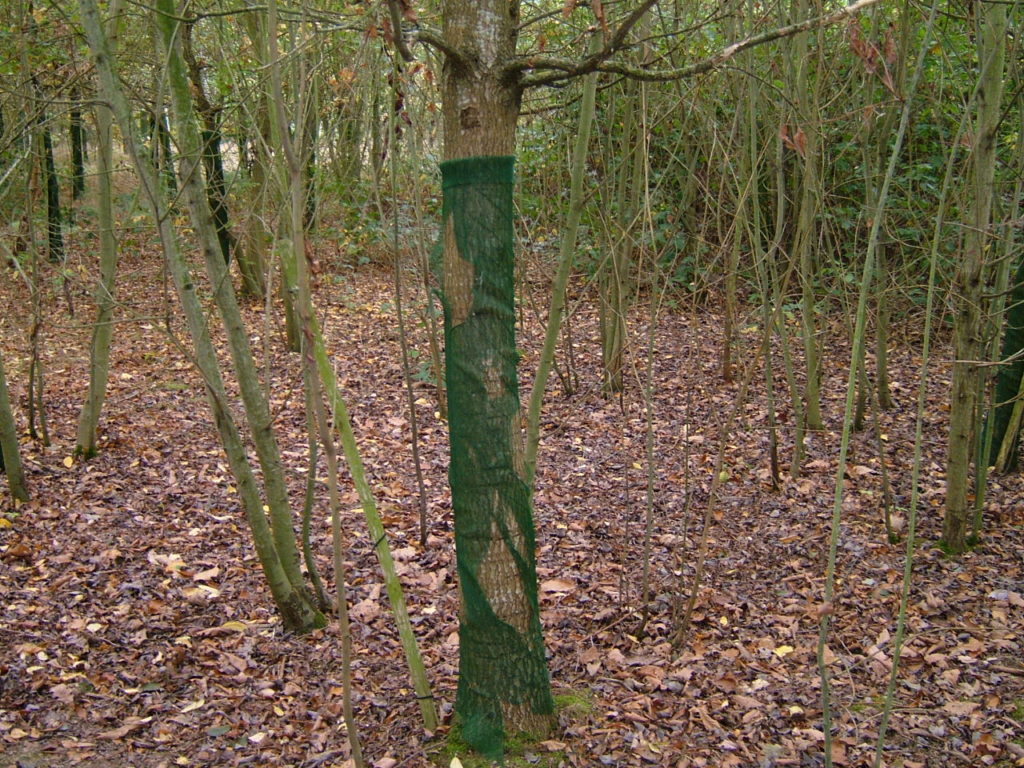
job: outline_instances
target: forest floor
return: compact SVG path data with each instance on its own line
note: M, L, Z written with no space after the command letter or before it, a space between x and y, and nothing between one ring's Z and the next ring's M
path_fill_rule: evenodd
M879 414L879 428L853 434L839 532L835 599L822 609L848 358L842 319L826 332L824 431L810 436L798 478L785 471L777 491L770 482L768 411L761 372L726 430L741 384L723 384L720 368L722 320L710 307L667 310L658 319L652 367L654 485L649 556L644 556L648 477L645 409L647 306L638 306L625 393L611 400L600 397L596 315L583 307L571 322L579 391L566 397L554 376L545 410L536 502L542 613L554 689L564 703L557 734L525 754L525 764L580 766L822 766L822 695L816 655L820 614L831 613L825 660L831 689L835 766L870 766L893 656L906 543L888 544L882 516L883 480L892 483L896 525L906 533L920 360L917 346L901 339L890 352L895 408ZM14 509L2 482L0 534L0 766L348 766L349 751L341 716L340 640L334 627L297 638L281 632L196 375L165 323L182 334L155 255L126 258L119 276L120 306L100 454L87 462L74 457L75 426L87 384L89 262L69 264L73 319L60 290L48 302L41 337L49 447L25 436L22 445L33 500ZM446 485L446 432L430 382L417 381L417 412L430 535L426 547L418 544L418 502L390 276L387 271L332 265L321 273L318 303L367 467L385 519L444 726L432 739L421 726L379 573L354 492L344 479L348 594L353 618L355 711L368 763L378 768L424 766L449 725L456 682L458 617L450 503ZM960 559L947 558L936 546L941 523L949 370L947 349L940 344L927 388L920 481L921 507L902 659L883 763L887 767L1024 766L1024 484L1020 475L993 478L980 545ZM277 430L298 509L308 464L298 360L282 347L280 329L256 304L247 309L255 350L265 364ZM0 336L20 423L25 426L30 300L19 278L7 271L1 292ZM313 528L320 571L330 583L330 529L322 483ZM788 468L793 443L788 391L781 376L775 394L782 464ZM527 300L521 339L525 393L540 344L539 325ZM693 584L704 520L708 519L706 569L688 629L681 622ZM750 307L750 323L739 326L737 383L760 343ZM719 501L705 514L721 440L727 475ZM418 370L427 354L424 330L410 330ZM648 619L642 624L644 562L650 563ZM545 286L525 281L526 290L542 307Z

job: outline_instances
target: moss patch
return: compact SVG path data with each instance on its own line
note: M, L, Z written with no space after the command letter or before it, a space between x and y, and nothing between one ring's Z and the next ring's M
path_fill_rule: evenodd
M559 749L557 740L539 742L529 734L521 734L505 740L505 756L502 763L496 763L472 751L462 737L460 725L456 722L449 730L445 739L427 750L432 762L441 768L451 768L460 765L464 768L490 768L499 764L507 768L557 768L565 758L564 750Z
M503 768L556 768L564 763L568 745L561 741L557 733L543 740L527 733L520 733L514 737L506 738ZM444 736L427 750L432 762L441 768L451 768L453 760L457 759L464 768L490 768L498 764L473 752L462 737L460 724L456 721ZM563 726L590 716L595 708L591 692L566 689L554 694L554 700L559 724Z
M594 712L595 706L590 690L578 691L567 689L554 695L556 713L569 720L576 720L589 716Z

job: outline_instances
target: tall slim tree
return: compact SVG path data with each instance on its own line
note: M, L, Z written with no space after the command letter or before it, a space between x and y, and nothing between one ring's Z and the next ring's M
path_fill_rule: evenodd
M234 249L234 237L231 231L226 195L226 187L221 144L220 108L212 103L207 95L203 67L195 53L193 44L194 20L183 24L182 47L195 107L202 125L201 132L203 143L202 157L208 202L213 217L218 239L225 263L229 263Z
M1022 254L1014 277L1005 319L1001 352L1002 363L996 378L994 404L989 415L992 430L991 449L988 459L989 463L994 463L998 472L1015 469L1018 463L1018 444L1021 430L1022 386L1024 379L1024 254Z
M301 573L280 455L272 429L270 413L257 376L246 329L241 318L220 248L204 189L198 175L202 151L201 137L193 121L193 111L177 35L179 15L171 0L161 0L154 15L166 56L168 81L172 90L173 108L182 149L181 186L188 203L235 368L251 438L262 472L262 489L258 483L238 427L231 412L219 364L193 278L172 225L159 171L141 150L134 133L129 106L121 86L95 0L79 0L82 19L101 83L103 96L109 102L141 182L145 198L158 227L165 258L183 309L193 344L196 364L202 374L208 399L239 492L262 568L286 629L303 632L325 624L324 618L314 605Z
M970 459L974 448L974 430L977 420L979 380L982 370L979 361L985 358L984 315L989 303L988 284L992 276L993 261L990 255L991 225L1003 81L1007 25L1007 5L1000 3L992 4L978 1L975 8L981 23L978 47L980 69L976 91L976 109L972 163L972 197L961 262L956 279L957 307L954 328L955 358L953 373L947 465L947 478L942 543L950 552L959 553L967 548L967 534L971 513L968 497Z
M29 498L25 482L20 456L16 425L12 413L2 353L0 351L0 468L6 473L11 496L15 499L26 502Z
M456 707L468 742L485 755L500 756L505 735L523 730L546 733L553 723L553 705L539 617L534 527L520 431L513 273L513 171L516 127L521 96L518 76L503 69L515 57L519 23L519 2L458 0L444 5L444 38L448 49L442 84L444 136L443 201L445 348L451 448L450 476L456 532L457 562L462 602L460 617L460 673Z
M85 158L86 134L82 118L81 106L76 98L69 112L69 134L71 146L72 166L72 200L77 201L85 191Z
M59 179L56 172L51 127L46 118L46 111L41 109L38 120L40 133L39 137L40 155L46 192L48 258L52 262L62 262L64 258L63 219L60 201Z
M111 176L114 170L113 153L113 115L108 105L99 103L95 107L98 165L96 177L98 222L100 243L99 264L99 277L95 289L96 317L94 321L90 349L89 376L89 389L79 417L76 451L87 458L97 453L97 428L106 394L109 371L109 352L113 330L114 292L118 252L114 226L112 182ZM112 51L116 45L116 27L121 5L120 0L113 0L108 7L110 14L108 38Z

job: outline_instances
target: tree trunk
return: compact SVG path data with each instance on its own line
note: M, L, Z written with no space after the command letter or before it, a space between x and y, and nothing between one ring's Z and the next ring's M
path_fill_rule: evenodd
M152 140L157 159L157 164L163 174L165 182L171 192L177 193L177 180L173 166L174 160L167 117L163 105L157 105L157 111L153 117L153 135Z
M26 502L29 498L25 483L21 461L16 426L11 408L2 353L0 351L0 461L0 468L6 473L11 496L17 500Z
M956 278L957 304L954 332L956 354L953 369L947 472L946 505L943 523L942 543L949 552L960 553L966 549L970 510L968 501L969 467L973 444L972 435L977 416L979 363L984 357L983 320L989 303L987 285L991 275L991 263L989 243L995 172L1006 41L1007 9L1003 4L978 4L978 11L984 18L979 42L980 66L973 160L973 194L971 220L966 228L964 255Z
M527 411L525 460L528 481L533 489L540 438L540 424L541 408L550 371L554 364L556 347L566 308L566 292L577 244L577 236L584 206L584 179L586 172L589 142L594 117L598 75L594 73L587 76L584 83L576 134L570 169L570 183L568 208L562 230L558 266L552 282L552 291L543 349L540 356ZM594 34L589 47L592 53L599 50L600 37Z
M52 132L44 114L40 114L40 118L42 135L41 136L44 172L45 176L48 243L48 257L51 262L62 262L64 258L63 225L63 218L60 205L59 181L56 173L52 141Z
M610 154L618 159L616 172L609 180L609 198L616 215L607 246L608 255L602 262L598 280L599 298L599 319L602 361L602 393L607 397L623 391L624 385L623 373L627 336L626 316L629 308L631 291L629 284L631 267L632 235L638 192L635 174L646 157L642 149L644 138L641 134L641 83L627 82L620 97L623 103L620 109L612 108L613 113L621 114L621 136L617 146L610 137Z
M270 520L264 510L259 488L246 454L246 448L228 407L228 401L215 350L208 332L206 312L201 305L171 222L157 170L149 157L140 152L132 130L130 114L99 18L95 0L79 0L82 21L101 81L103 96L111 105L158 227L166 261L180 299L193 342L196 364L202 374L213 416L241 497L261 565L286 630L302 631L325 625L324 618L314 607L297 568L297 550L293 536L290 548L279 549L285 527L291 533L291 515L281 513L278 495L283 489L270 487L276 470L278 485L282 485L280 462L263 461L270 424L269 414L265 411L256 417L252 437L260 455L270 510ZM212 270L220 306L230 285L225 285L225 267L218 251L215 236L209 237L212 227L205 224L199 229L208 268ZM206 200L195 191L194 173L201 149L196 140L185 154L192 171L182 175L187 182L191 177L190 202L202 205ZM238 378L246 401L252 394L252 381L247 381L246 371L238 370ZM244 329L232 325L226 329L234 347ZM163 21L173 30L173 16L162 16ZM182 74L177 72L181 87L187 90ZM210 220L208 211L197 219ZM164 15L175 10L164 6ZM185 113L191 115L191 104Z
M74 103L69 113L72 169L72 200L77 201L85 191L85 172L84 168L86 135L82 120L81 110L76 93Z
M816 305L816 279L817 261L815 257L821 196L819 127L821 77L816 73L812 84L808 70L813 62L808 43L809 33L794 36L791 47L791 95L795 106L792 142L797 154L796 188L800 197L792 244L791 258L797 263L801 287L801 320L806 372L804 391L804 411L808 429L823 430L820 393L821 377L821 351L817 336ZM807 0L794 0L791 13L795 22L809 17Z
M277 557L296 595L305 603L309 615L318 617L314 623L319 623L323 618L314 610L299 567L299 558L280 454L273 430L269 407L260 384L249 340L221 252L216 227L199 170L204 149L200 132L194 120L194 110L181 51L179 28L173 0L157 0L156 20L167 56L165 65L177 141L181 158L179 166L180 185L203 255L215 302L223 324L251 438L260 464Z
M206 193L216 229L218 239L225 263L229 263L234 249L234 238L231 232L229 212L227 206L218 109L209 100L206 94L202 70L192 50L191 35L194 25L190 23L183 26L182 46L196 109L202 124L202 138L203 148L202 159L206 182Z
M1016 424L1016 430L1010 430L1012 417L1019 395L1024 374L1024 254L1022 254L1015 276L1005 320L1005 327L1001 351L1002 364L997 375L993 408L989 418L992 425L991 453L988 462L996 464L997 471L1009 471L1017 468L1020 431L1020 422ZM1006 460L998 461L1003 455Z
M97 145L99 161L97 179L98 220L100 243L100 275L95 288L96 316L91 340L89 370L89 390L79 418L76 451L88 458L97 453L97 426L105 398L109 372L109 352L113 328L112 319L115 302L114 295L115 277L118 257L112 206L111 174L113 170L112 114L106 105L96 104Z
M319 115L320 103L318 82L315 77L308 82L307 97L303 100L305 113L303 117L304 133L303 150L305 209L304 207L303 226L307 233L315 232L317 225L318 198L317 193L317 144L319 140Z
M460 673L456 707L467 743L489 758L500 758L504 737L522 731L546 734L553 724L553 708L539 616L532 508L523 457L514 327L513 176L514 138L521 94L517 83L503 79L499 68L514 55L519 19L519 2L458 0L445 3L444 30L447 45L459 55L446 58L442 88L445 140L442 170L444 190L443 215L446 376L449 398L451 455L450 472L461 599L460 626Z

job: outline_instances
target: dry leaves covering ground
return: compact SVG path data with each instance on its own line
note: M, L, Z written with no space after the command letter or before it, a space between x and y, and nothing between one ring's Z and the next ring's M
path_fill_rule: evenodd
M158 258L134 255L121 266L119 323L99 457L71 461L76 420L87 381L84 283L73 287L75 318L57 294L41 338L51 445L22 441L33 500L5 519L0 543L0 766L346 766L349 753L341 718L339 640L333 628L300 638L283 635L269 600L196 376L163 322L168 313ZM802 474L773 490L769 481L767 416L760 374L733 430L720 434L739 387L720 382L720 319L707 308L661 315L654 364L654 489L649 620L641 633L647 478L643 381L646 308L640 308L633 324L638 340L626 394L612 402L599 397L596 318L585 308L572 321L580 392L567 398L554 381L546 409L537 501L542 605L554 687L578 701L561 715L561 731L537 750L560 750L570 766L815 766L823 764L820 683L815 660L848 353L840 342L826 350L827 432L811 436ZM1019 477L997 478L987 504L983 544L958 561L938 552L948 368L940 363L928 383L920 524L905 646L885 766L1024 766L1024 485ZM448 721L454 696L457 652L457 601L446 468L446 427L435 416L431 386L416 384L431 536L425 549L416 540L418 506L389 275L332 264L324 272L318 300L368 468L378 495L439 705ZM919 359L903 341L891 353L896 409L880 414L883 458L871 429L854 436L839 545L837 593L826 655L834 699L835 765L869 766L891 663L905 545L887 543L880 516L883 459L906 527ZM356 711L369 761L376 767L428 765L426 743L355 494L345 496L349 590L354 622ZM298 509L307 461L298 361L282 350L279 327L255 306L248 310L254 344L266 364L271 399ZM693 576L716 452L723 438L729 478L711 520L707 571L688 632L672 647ZM21 424L25 422L28 309L4 313L2 343ZM329 526L322 492L313 533L321 570L329 576ZM523 377L528 379L540 344L538 325L525 310ZM776 391L784 465L792 452L786 388ZM0 299L6 307L29 307L27 293L8 272ZM752 359L758 336L741 333L741 364ZM424 331L415 328L413 346L426 358ZM543 303L540 283L528 288Z

